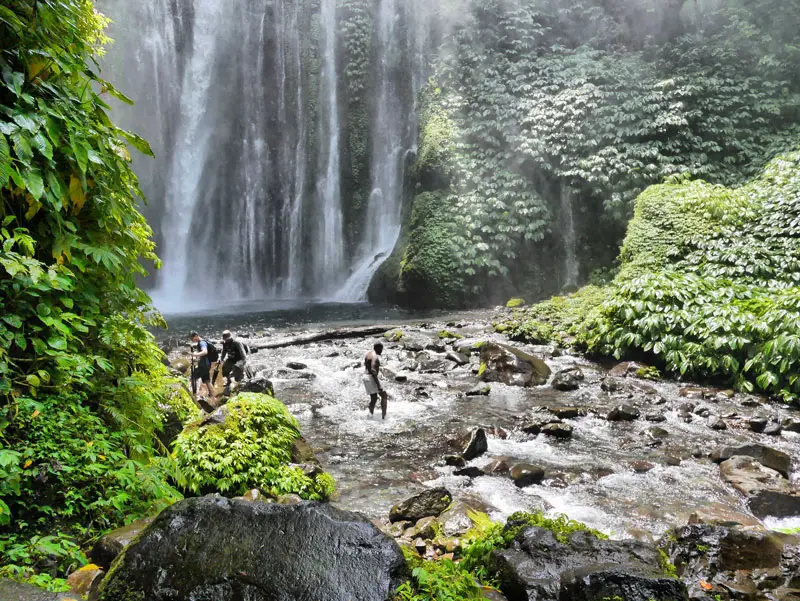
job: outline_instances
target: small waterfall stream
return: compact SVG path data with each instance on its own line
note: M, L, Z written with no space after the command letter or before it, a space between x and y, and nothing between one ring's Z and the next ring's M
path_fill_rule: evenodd
M564 251L564 263L562 288L578 287L580 272L580 266L577 254L577 241L576 228L574 218L574 209L573 196L568 186L562 185L560 194L561 212L561 228Z

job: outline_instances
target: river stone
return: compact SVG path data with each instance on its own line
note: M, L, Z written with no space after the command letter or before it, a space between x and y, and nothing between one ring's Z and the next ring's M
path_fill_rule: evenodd
M484 469L485 472L491 474L506 474L510 472L510 468L506 459L499 458L491 461Z
M404 557L398 545L364 517L322 503L305 503L295 506L249 503L217 497L186 499L163 511L124 552L100 587L99 601L119 601L123 599L144 599L151 601L199 600L230 601L376 601L389 599L406 574Z
M776 471L764 466L752 458L745 456L735 456L720 464L720 473L722 478L733 486L747 497L749 507L753 514L762 519L768 516L781 517L791 517L800 515L800 492L795 489Z
M106 570L108 570L114 559L130 544L132 540L152 522L154 518L145 518L133 522L127 526L114 530L100 538L91 551L90 556L93 563Z
M491 342L487 342L481 346L480 361L485 368L481 378L486 382L498 382L514 386L533 386L545 384L549 378L551 371L545 362L540 359L511 346Z
M638 409L630 405L623 404L615 407L607 414L606 419L609 421L631 421L635 420L639 417L640 413Z
M444 372L448 368L448 364L445 360L436 358L420 362L419 371L421 373L440 373Z
M586 414L586 410L584 408L572 407L560 407L552 406L548 407L548 411L559 418L564 419L573 419Z
M782 426L784 431L796 433L800 433L800 419L798 419L787 417L782 422Z
M777 568L780 564L783 545L779 538L765 529L739 526L723 526L707 524L691 524L675 529L664 537L663 541L669 552L669 556L683 580L710 580L720 571L748 570Z
M67 581L71 592L80 598L91 595L97 588L104 575L104 571L95 565L89 564L77 570L68 576Z
M73 593L52 593L31 585L18 583L5 579L0 579L0 600L5 601L80 601L80 596Z
M584 380L584 375L582 371L579 367L573 367L557 372L554 377L551 386L555 389L561 391L569 391L576 390L580 387L580 382Z
M287 368L294 370L298 370L296 371L307 369L307 364L297 361L291 361L286 364Z
M457 501L436 519L441 525L445 536L450 537L460 537L470 530L473 526L473 522L468 516L469 512L473 511L472 507L460 501Z
M491 387L487 385L478 386L472 389L465 393L467 397L480 396L488 396L491 392Z
M556 438L566 439L572 437L573 429L571 425L564 423L550 423L542 426L541 431L542 434Z
M444 457L445 465L452 466L458 468L462 468L466 466L466 460L462 456L458 455L448 455Z
M774 436L780 436L782 432L782 425L776 422L771 422L766 425L763 431L764 434Z
M310 464L318 466L319 462L314 451L303 437L299 437L292 445L291 452L291 462L298 464Z
M647 366L641 363L630 361L625 361L617 365L608 372L610 376L617 378L622 378L632 376L636 376L640 370L646 370Z
M707 424L711 429L719 431L726 430L727 426L726 422L719 416L713 416L713 415L708 418Z
M446 359L450 360L460 366L466 365L470 362L468 357L460 353L453 351L449 351L446 356Z
M438 353L442 353L446 351L447 347L445 343L441 341L433 341L425 344L425 349L434 352Z
M238 392L248 392L253 393L266 394L270 396L274 396L274 387L272 382L269 379L262 377L246 380L238 386Z
M724 446L711 457L716 461L721 462L727 460L734 456L748 456L755 459L764 466L780 472L784 477L788 477L791 461L790 456L784 452L759 444L751 443L738 446Z
M444 488L436 488L426 490L411 497L391 508L389 517L391 522L396 522L402 520L409 520L415 522L424 517L440 515L444 511L445 511L452 501L452 495Z
M470 479L479 477L485 475L484 471L479 468L475 466L468 466L454 471L454 476L465 476L470 478Z
M621 541L601 540L586 532L574 532L565 544L557 541L552 531L540 528L527 528L518 535L515 544L509 549L492 551L490 558L490 570L498 572L502 591L510 601L552 601L567 600L596 601L618 597L628 601L684 601L688 599L684 584L679 580L665 577L659 566L659 555L654 546L630 540Z
M471 433L469 441L461 454L465 460L470 461L484 454L488 449L488 440L485 430L481 428L476 428Z
M510 476L516 486L521 488L541 483L544 478L544 469L538 466L534 466L529 464L515 464L510 471Z
M758 433L763 432L767 425L769 421L767 417L763 416L752 416L748 421L748 425L751 431Z

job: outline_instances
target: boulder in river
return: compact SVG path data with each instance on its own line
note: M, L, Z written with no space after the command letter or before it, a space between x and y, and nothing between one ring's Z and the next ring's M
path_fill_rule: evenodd
M436 358L431 359L420 362L419 371L421 373L441 373L447 370L448 364L444 359Z
M265 394L270 396L274 396L274 385L268 378L261 377L246 380L239 385L237 392L247 392L261 394Z
M432 488L424 491L415 495L396 505L391 508L389 518L392 523L404 520L415 522L424 517L437 516L446 510L452 501L452 495L444 488Z
M778 517L791 517L800 515L800 491L793 488L787 479L783 478L779 472L764 466L751 457L743 456L734 456L720 464L720 473L722 478L733 486L747 497L749 507L753 514L762 519L769 516Z
M640 413L636 407L624 404L615 407L607 414L606 419L609 421L634 421L639 417Z
M398 545L365 518L324 504L308 503L293 505L251 503L219 497L190 498L167 509L126 549L100 587L99 601L120 601L124 599L145 599L149 601L169 601L189 599L207 599L217 601L377 601L389 599L406 575L405 561Z
M516 486L522 488L540 483L544 478L545 473L543 468L527 464L517 464L510 468L510 476Z
M562 370L556 373L551 384L554 389L561 391L569 391L576 390L580 387L580 382L584 380L584 375L581 369L578 366Z
M488 441L486 433L483 428L476 428L471 432L469 440L461 454L466 461L472 460L484 454L488 449Z
M480 358L481 362L481 379L488 382L498 382L514 386L535 386L545 384L549 378L551 371L545 362L540 359L511 346L491 342L487 342L481 346Z
M469 357L455 351L449 351L446 355L446 359L455 363L460 366L467 365L469 362Z
M754 458L762 465L777 471L785 477L788 477L791 461L790 456L784 452L756 443L751 443L738 446L724 446L712 455L712 459L718 462L722 462L736 456L746 456Z
M556 438L564 439L571 438L573 431L573 429L571 425L564 423L551 423L542 426L541 431L542 434Z
M490 568L498 572L502 591L510 601L599 601L603 599L621 598L627 601L686 601L688 598L684 584L679 580L667 577L660 567L658 551L652 546L630 540L620 541L601 540L584 531L572 533L566 543L559 542L551 530L531 527L521 531L511 549L492 551Z

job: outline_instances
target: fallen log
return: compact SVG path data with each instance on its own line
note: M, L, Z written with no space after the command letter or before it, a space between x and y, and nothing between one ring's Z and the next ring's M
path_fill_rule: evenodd
M378 335L398 328L397 326L385 325L374 325L368 326L349 328L342 328L307 334L276 340L260 344L250 344L251 350L265 350L285 348L293 346L301 346L313 343L331 340L340 340L366 337Z

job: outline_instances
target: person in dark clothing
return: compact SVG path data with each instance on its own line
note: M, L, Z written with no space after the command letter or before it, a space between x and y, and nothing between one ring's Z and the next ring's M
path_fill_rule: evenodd
M231 382L231 377L238 383L243 380L247 371L247 352L244 346L240 341L233 337L231 331L225 330L222 335L223 337L223 346L220 360L222 364L222 372L223 376L226 380L226 388L230 388Z
M363 378L363 382L368 395L370 396L369 411L370 415L374 415L374 411L379 395L381 399L382 420L386 418L388 395L381 385L379 379L380 363L380 359L383 349L382 343L377 342L374 346L372 351L369 351L364 358L365 374Z
M209 349L207 341L201 338L198 332L194 331L190 333L190 339L194 344L192 356L197 362L195 367L191 375L193 384L199 380L202 382L198 390L198 396L203 397L207 395L214 403L216 400L213 394L210 375L211 365L209 358ZM203 393L203 387L205 387L205 393Z

